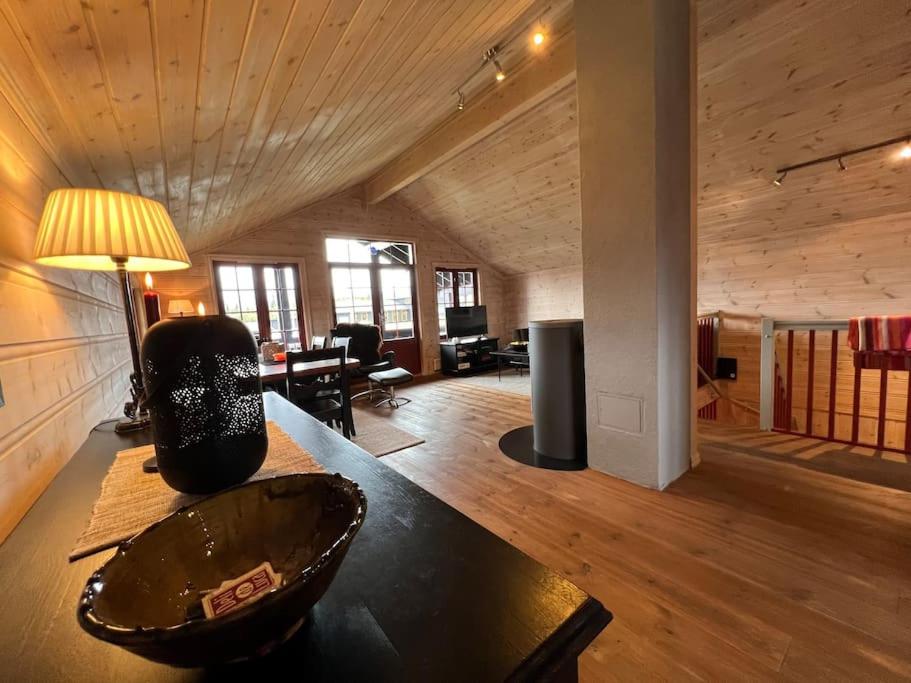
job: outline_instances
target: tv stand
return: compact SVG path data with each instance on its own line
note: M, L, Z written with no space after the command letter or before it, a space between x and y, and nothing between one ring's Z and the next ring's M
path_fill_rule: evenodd
M497 359L491 353L498 350L498 338L483 336L477 337L467 337L445 341L440 343L441 359L441 369L444 374L460 376L497 368Z

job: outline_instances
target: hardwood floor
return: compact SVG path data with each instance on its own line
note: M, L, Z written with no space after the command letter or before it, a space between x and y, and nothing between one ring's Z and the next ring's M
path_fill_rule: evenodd
M529 399L451 379L412 385L402 392L414 401L388 416L396 425L426 439L427 443L384 457L382 461L600 599L616 618L579 660L582 681L664 679L908 680L911 668L911 494L817 472L748 452L748 447L787 451L788 437L701 425L703 464L663 492L650 491L590 470L558 473L521 466L500 454L496 442L506 430L530 422Z

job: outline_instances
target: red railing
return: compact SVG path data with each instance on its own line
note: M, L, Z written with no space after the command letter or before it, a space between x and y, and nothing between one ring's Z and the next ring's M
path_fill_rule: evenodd
M832 329L833 325L821 330L807 328L808 323L783 323L775 323L774 330L786 331L787 339L784 378L781 372L777 349L775 350L772 429L780 432L816 438L838 443L862 446L903 453L911 453L911 355L900 355L869 352L850 352L853 359L853 387L850 413L850 438L838 433L837 418L838 357L841 349L839 329ZM889 371L907 372L903 441L901 445L886 445L886 436ZM817 332L829 332L829 360L826 411L828 415L824 434L814 431L815 396L817 341ZM862 374L866 370L879 372L876 418L875 442L862 441L860 433L860 421L863 410L862 397ZM807 331L806 392L805 397L803 429L799 429L794 415L795 365L795 331Z
M719 321L718 315L702 315L697 318L697 364L714 379L717 354L718 331ZM700 419L717 420L717 400L699 409L697 414ZM705 378L697 372L697 386L703 386L706 382Z

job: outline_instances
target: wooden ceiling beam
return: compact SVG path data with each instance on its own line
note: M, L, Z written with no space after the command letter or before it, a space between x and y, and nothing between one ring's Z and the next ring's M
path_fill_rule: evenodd
M375 204L397 192L549 98L575 81L575 36L571 31L554 44L548 53L536 59L529 60L503 82L481 94L475 102L469 102L464 111L455 113L429 134L364 183L364 192L367 203Z

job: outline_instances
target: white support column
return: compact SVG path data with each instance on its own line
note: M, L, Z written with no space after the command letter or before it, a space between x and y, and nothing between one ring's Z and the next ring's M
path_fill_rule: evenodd
M692 458L694 373L693 352L695 313L692 129L694 123L692 27L691 7L687 0L636 0L632 2L577 0L574 5L577 42L577 88L579 108L588 462L594 468L652 488L663 488L688 469Z

